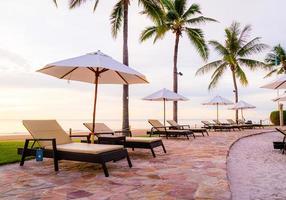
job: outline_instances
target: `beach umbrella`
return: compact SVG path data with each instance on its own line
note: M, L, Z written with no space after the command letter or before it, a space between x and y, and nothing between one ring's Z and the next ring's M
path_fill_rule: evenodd
M244 110L248 109L252 109L256 108L256 107L244 101L238 101L240 102L235 103L233 107L232 107L228 109L235 110L241 110L241 114L242 120L244 120L243 111Z
M166 101L187 101L188 99L183 96L179 94L169 90L165 88L162 89L144 98L143 99L143 100L156 101L163 101L164 109L164 125L165 127L166 113Z
M234 103L229 100L225 98L218 95L216 96L208 102L202 104L205 105L215 105L217 109L217 121L219 118L219 105L230 105Z
M261 86L261 88L270 89L275 89L273 90L280 89L286 89L286 75L282 75L284 76L281 76L273 81L272 81L269 83L265 85Z
M73 80L77 81L90 83L95 84L94 97L93 119L92 136L92 142L94 142L94 131L95 127L96 111L97 96L98 90L98 84L131 84L148 83L144 75L125 65L115 60L111 57L99 51L93 53L89 53L81 56L67 59L52 63L47 65L43 68L36 71L56 77L60 79Z

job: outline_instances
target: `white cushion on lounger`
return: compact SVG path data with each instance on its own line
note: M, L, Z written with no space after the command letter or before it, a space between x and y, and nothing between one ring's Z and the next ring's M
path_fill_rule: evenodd
M139 142L146 143L150 143L158 141L161 141L161 138L151 137L126 137L126 141L129 142Z
M62 151L79 153L96 154L112 151L117 150L119 150L125 148L121 145L113 145L95 144L79 143L75 143L75 142L73 143L65 144L61 144L56 146L58 151ZM46 146L46 149L53 149L52 146Z

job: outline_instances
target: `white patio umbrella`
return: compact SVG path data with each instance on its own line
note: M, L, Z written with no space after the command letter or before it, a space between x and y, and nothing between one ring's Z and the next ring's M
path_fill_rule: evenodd
M97 100L98 84L131 84L148 83L144 75L125 65L115 60L111 56L106 55L99 51L95 52L84 55L52 63L47 65L43 68L36 71L56 77L60 79L72 80L90 83L95 84L95 90L93 115L92 142L94 142L94 129L96 114L96 106Z
M165 127L166 113L166 101L185 101L189 100L185 97L179 94L169 90L165 88L162 89L144 98L143 99L143 100L156 101L163 101L164 103L164 125Z
M208 102L207 103L203 103L203 105L216 105L217 111L217 121L219 118L219 105L230 105L234 103L229 100L225 98L218 95L216 96Z
M244 101L238 101L240 102L235 103L233 107L232 107L228 109L235 110L241 110L241 114L242 120L244 120L243 111L244 110L248 109L252 109L256 108L256 107Z
M261 88L270 89L275 89L273 90L280 89L286 89L286 75L283 75L278 78L265 85L261 86Z

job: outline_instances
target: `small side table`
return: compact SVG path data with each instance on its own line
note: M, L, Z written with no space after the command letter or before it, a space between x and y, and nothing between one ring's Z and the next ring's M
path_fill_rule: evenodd
M120 145L124 145L126 140L126 136L121 136L111 135L109 136L98 136L98 144L107 144Z

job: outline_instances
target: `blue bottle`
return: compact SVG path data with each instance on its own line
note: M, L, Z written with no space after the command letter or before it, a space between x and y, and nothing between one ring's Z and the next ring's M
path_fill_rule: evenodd
M43 149L40 148L36 150L36 161L43 161Z

